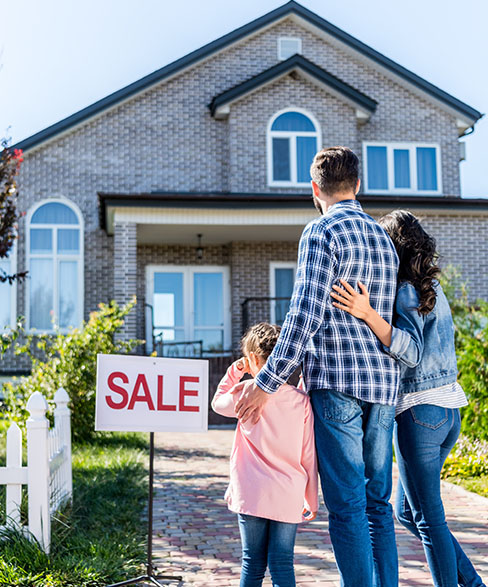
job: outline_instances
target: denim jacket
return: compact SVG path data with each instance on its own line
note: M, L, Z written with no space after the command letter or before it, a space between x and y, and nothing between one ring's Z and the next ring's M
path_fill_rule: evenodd
M418 313L419 296L413 285L407 282L403 282L398 286L395 308L394 325L392 329L392 337L390 346L383 349L400 363L400 382L399 393L407 393L431 389L455 382L457 378L457 368L454 341L454 327L450 308L445 295L439 283L435 281L436 302L433 310L425 316Z

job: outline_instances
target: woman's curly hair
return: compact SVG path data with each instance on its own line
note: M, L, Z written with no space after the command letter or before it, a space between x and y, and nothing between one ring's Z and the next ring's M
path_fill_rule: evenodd
M381 218L379 222L389 235L395 246L400 261L398 277L399 282L406 281L412 284L419 294L419 305L417 309L420 314L426 315L432 311L436 302L436 293L434 287L434 282L440 274L440 269L437 265L438 257L435 239L427 234L416 217L408 211L397 210Z
M252 352L259 356L265 360L268 358L277 342L281 329L279 326L270 324L265 322L261 322L250 327L241 339L241 348L244 355Z

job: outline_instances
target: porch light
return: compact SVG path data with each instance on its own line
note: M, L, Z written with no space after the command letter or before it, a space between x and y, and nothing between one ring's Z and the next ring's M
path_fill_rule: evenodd
M202 238L202 234L197 234L198 241L198 245L196 248L196 255L198 260L201 260L203 257L203 248L201 242Z

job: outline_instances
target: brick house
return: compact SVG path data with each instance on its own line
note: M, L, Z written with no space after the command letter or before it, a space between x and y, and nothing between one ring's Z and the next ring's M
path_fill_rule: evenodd
M243 329L243 304L247 298L289 297L293 283L298 242L303 226L317 214L311 202L308 169L314 153L323 145L347 144L360 155L362 168L362 206L375 217L401 206L420 214L436 238L445 263L459 265L480 296L488 297L488 201L460 198L459 162L462 158L459 138L471 130L482 114L292 1L15 145L24 150L25 160L20 177L21 207L28 212L20 224L18 245L7 265L30 271L26 285L0 288L3 325L7 325L19 314L26 316L27 327L49 332L53 314L61 328L79 324L100 302L115 299L122 303L137 294L138 307L126 324L126 335L147 339L147 352L155 345L153 334L168 343L203 340L204 350L221 351L236 348ZM248 322L260 319L282 320L287 301L251 300L245 304ZM21 359L8 356L1 366L4 373L26 369Z

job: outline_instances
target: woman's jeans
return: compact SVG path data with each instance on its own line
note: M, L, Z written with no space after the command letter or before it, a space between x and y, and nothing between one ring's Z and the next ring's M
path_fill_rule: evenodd
M441 587L476 587L484 585L478 574L447 526L441 496L440 472L445 460L457 440L460 429L460 415L458 409L450 409L426 404L413 407L397 416L394 435L396 456L400 473L395 509L397 519L422 541L426 556L435 585Z
M293 560L297 524L276 521L244 514L238 514L238 518L242 544L242 566L240 587L261 587L267 566L270 572L273 586L278 587L296 587Z

